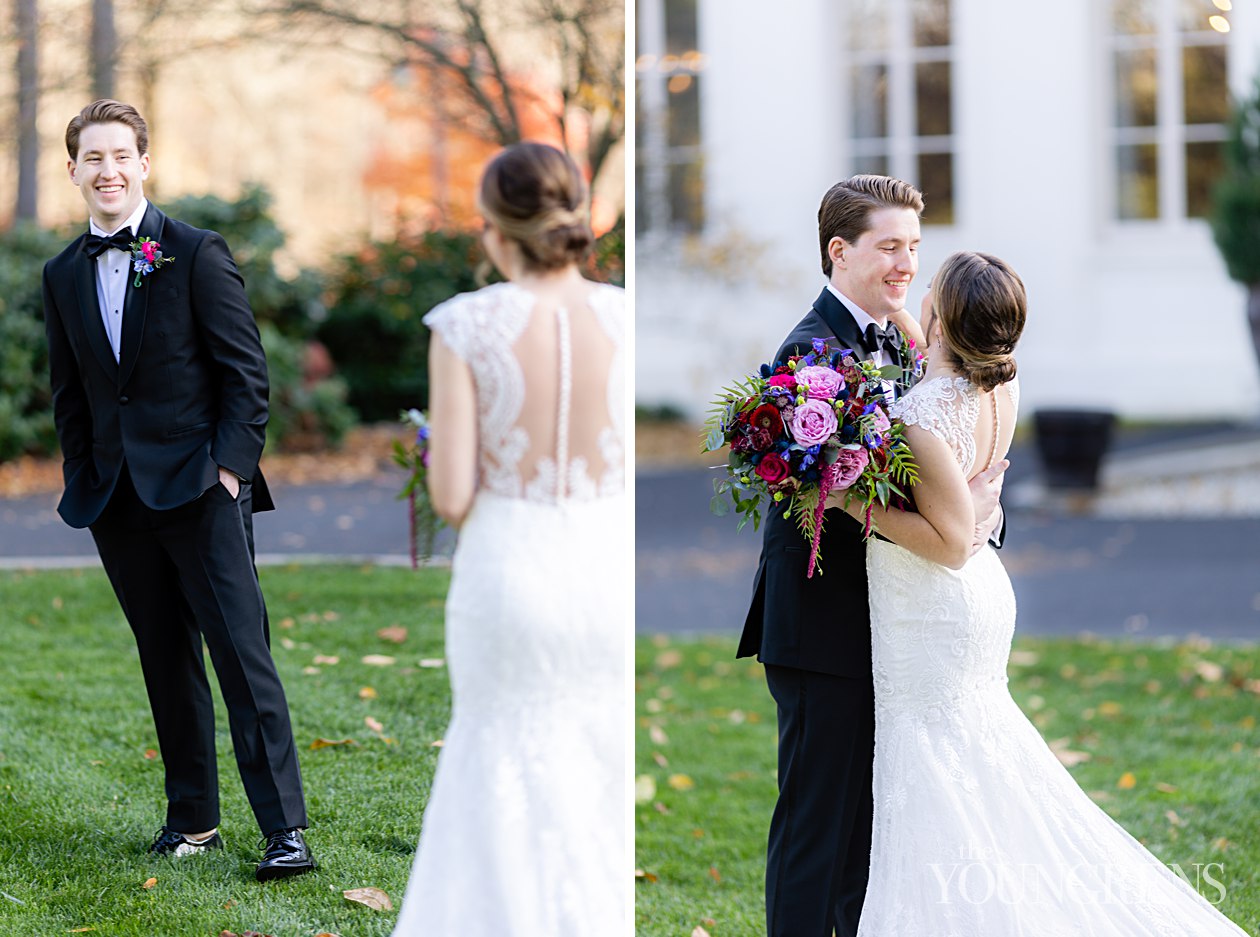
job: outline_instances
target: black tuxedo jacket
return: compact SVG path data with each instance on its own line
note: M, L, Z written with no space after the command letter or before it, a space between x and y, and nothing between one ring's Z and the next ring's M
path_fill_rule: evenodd
M157 268L137 289L130 269L123 314L120 361L115 361L102 320L97 296L96 262L85 253L83 235L45 265L43 276L44 307L56 428L63 454L65 491L57 510L68 524L79 529L94 524L109 500L125 460L138 496L149 507L164 511L190 502L217 483L219 465L253 483L253 510L268 510L274 507L258 467L268 416L268 378L264 353L241 278L224 240L214 232L200 230L167 217L150 203L136 234L158 241L164 254L175 261Z
M870 678L872 665L865 544L860 523L840 509L829 509L820 543L823 573L816 568L813 578L806 577L810 547L794 521L772 506L764 520L763 544L752 599L736 656L756 656L763 663L850 677ZM865 343L854 317L826 287L805 316L790 333L773 360L786 362L788 356L810 353L814 337L827 340L832 349L851 348L864 358L875 354Z

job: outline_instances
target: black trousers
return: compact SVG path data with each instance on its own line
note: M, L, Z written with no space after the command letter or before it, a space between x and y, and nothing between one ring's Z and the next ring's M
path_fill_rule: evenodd
M779 795L771 821L767 859L766 886L767 931L770 937L832 937L852 937L856 934L869 874L873 816L872 777L874 746L874 699L872 682L767 664L767 682L778 709L779 739L778 766Z
M211 657L227 710L235 754L247 796L262 833L307 825L301 777L286 699L269 648L265 606L254 564L249 484L244 484L236 501L220 483L189 504L168 511L154 511L139 501L125 466L111 500L91 530L105 569L136 639L166 776L167 826L182 832L200 832L217 826L220 818L212 700L203 657L203 638Z

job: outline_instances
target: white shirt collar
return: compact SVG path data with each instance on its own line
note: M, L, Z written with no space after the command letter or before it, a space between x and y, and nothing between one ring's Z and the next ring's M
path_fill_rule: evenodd
M146 198L142 198L136 209L123 225L119 226L115 231L105 232L93 219L89 218L89 232L105 238L125 228L129 228L134 236L142 220L149 204Z
M848 309L855 320L861 332L865 333L867 326L872 324L879 328L884 327L852 300L840 292L831 282L827 280L826 287Z

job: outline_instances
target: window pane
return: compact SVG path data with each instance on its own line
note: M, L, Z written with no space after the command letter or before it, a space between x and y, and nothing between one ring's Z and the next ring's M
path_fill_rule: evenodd
M1157 151L1155 143L1117 146L1117 217L1123 220L1157 218L1159 214L1157 164Z
M949 135L952 131L950 82L951 80L951 67L949 62L929 62L916 64L916 92L917 134L921 136L930 135Z
M952 168L953 153L925 153L918 156L918 187L923 194L925 206L922 221L926 224L952 224L954 219L953 174Z
M669 168L669 196L671 207L671 227L675 230L680 230L690 233L697 233L702 230L704 221L703 204L703 174L699 161L674 165Z
M1212 187L1224 172L1223 147L1220 142L1198 142L1186 144L1186 196L1187 216L1192 217L1206 217L1210 212Z
M854 161L854 174L866 174L889 175L889 163L887 154L857 156Z
M1155 33L1155 13L1153 0L1114 0L1112 11L1112 25L1115 32L1122 35L1139 35Z
M950 44L950 0L913 0L914 42L918 47L946 46Z
M883 137L887 135L887 95L888 65L881 64L853 67L853 117L852 136L858 138Z
M650 201L644 155L640 152L635 161L635 234L651 230L653 223L650 211Z
M1116 89L1116 107L1115 124L1120 127L1136 127L1155 126L1157 117L1156 92L1157 83L1155 51L1151 49L1120 51L1115 53Z
M667 81L667 143L670 147L693 146L700 144L700 121L698 88L700 77L687 74L676 74Z
M1227 78L1226 47L1222 46L1187 46L1183 50L1185 124L1223 123L1229 120L1229 94Z
M664 0L665 12L666 54L681 55L698 47L696 0Z
M883 0L851 0L850 4L849 31L850 47L855 50L878 51L886 49L888 45L888 4Z
M1211 0L1180 0L1178 15L1180 29L1184 32L1204 32L1213 30L1213 26L1209 21L1209 17L1220 17L1227 20L1229 17L1222 17L1222 10Z

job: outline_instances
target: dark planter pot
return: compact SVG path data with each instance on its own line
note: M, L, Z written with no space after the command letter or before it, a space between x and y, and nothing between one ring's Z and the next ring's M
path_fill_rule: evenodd
M1078 410L1042 410L1033 414L1037 448L1042 462L1047 488L1096 490L1102 459L1108 447L1115 418L1114 414L1109 412Z

